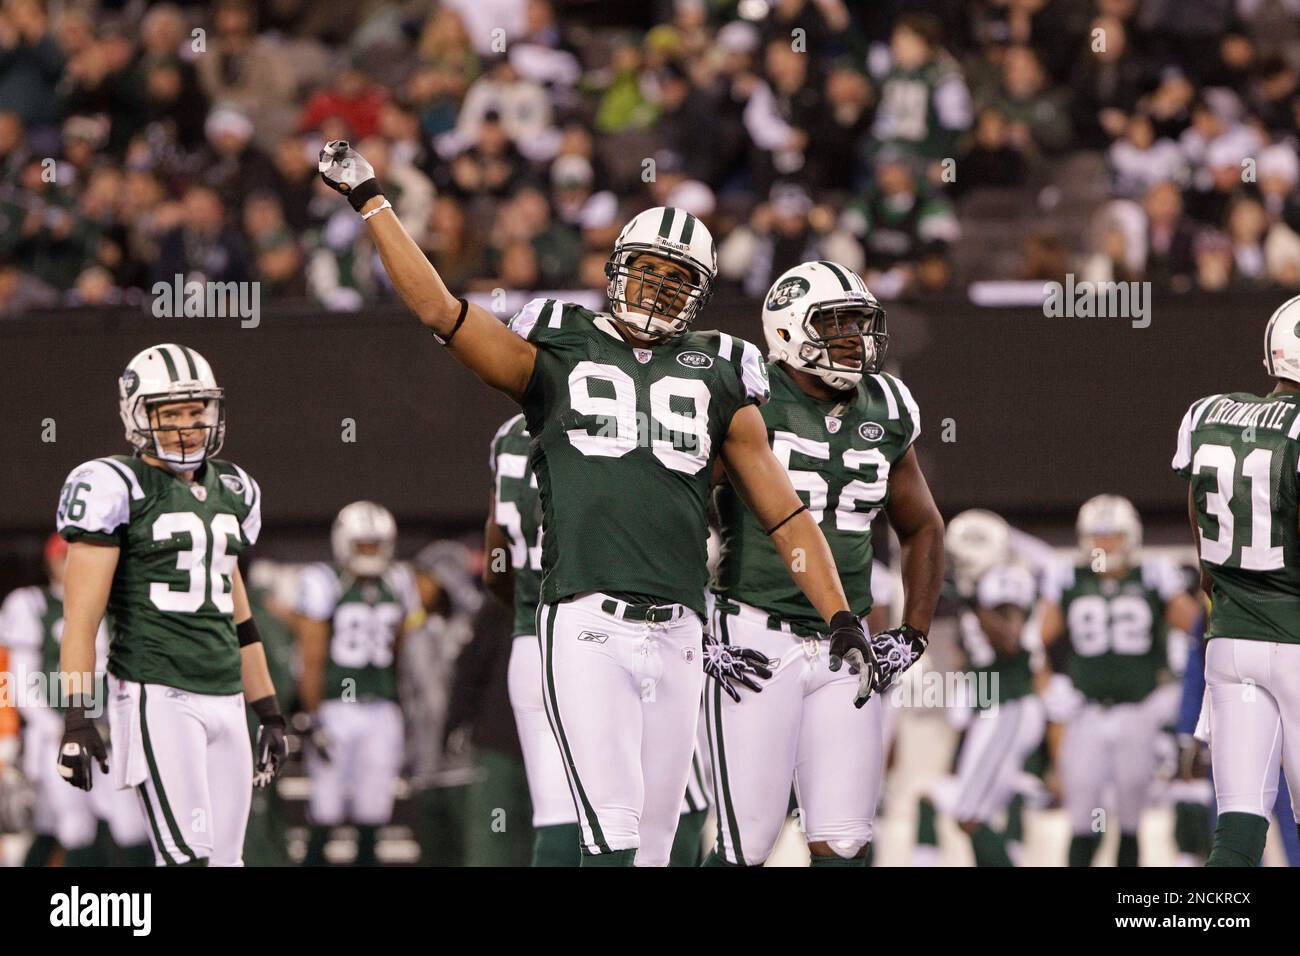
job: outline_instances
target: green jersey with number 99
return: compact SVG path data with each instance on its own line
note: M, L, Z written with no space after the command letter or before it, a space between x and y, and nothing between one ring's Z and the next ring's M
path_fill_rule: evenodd
M509 544L510 565L513 572L513 594L515 614L512 636L536 635L536 614L541 584L541 505L536 478L529 464L530 437L527 432L524 416L520 413L503 424L492 440L489 462L494 481L494 521L505 535ZM487 559L492 564L498 557L490 554Z
M59 498L57 531L69 542L86 541L115 545L121 549L107 605L110 638L108 671L121 679L217 695L238 693L242 688L240 653L233 616L233 580L239 555L256 541L261 527L260 489L244 470L229 462L211 459L199 468L192 482L131 456L118 455L85 462L71 472Z
M522 401L544 515L541 600L549 604L578 593L598 591L684 604L703 616L707 568L707 507L712 467L735 414L742 406L766 402L768 391L765 367L756 346L719 332L687 332L658 345L639 347L621 338L611 317L553 300L534 299L511 321L512 330L538 346L536 363Z
M1165 616L1168 602L1185 590L1181 573L1171 564L1150 557L1118 577L1104 577L1089 566L1064 564L1050 570L1044 581L1044 598L1059 605L1065 628L1063 638L1069 642L1068 671L1073 686L1090 701L1111 704L1140 702L1156 689L1160 673L1168 668Z
M1212 580L1212 605L1205 637L1228 637L1300 644L1300 477L1300 395L1276 392L1263 397L1245 393L1216 394L1193 403L1183 418L1172 465L1176 473L1189 480L1200 536L1200 561Z
M299 574L296 611L308 619L329 623L330 631L323 692L325 699L342 699L350 701L381 700L397 701L399 697L396 668L397 643L407 617L417 610L419 602L413 577L405 565L393 565L379 578L357 578L323 563L305 566Z
M859 617L871 611L872 519L888 503L890 470L920 434L919 410L908 389L896 378L885 373L865 376L846 403L818 401L804 393L781 365L769 364L772 398L762 411L772 449L823 532L832 553L850 607ZM714 589L723 596L764 610L784 620L824 632L828 626L795 582L766 533L729 483L716 492L722 548Z

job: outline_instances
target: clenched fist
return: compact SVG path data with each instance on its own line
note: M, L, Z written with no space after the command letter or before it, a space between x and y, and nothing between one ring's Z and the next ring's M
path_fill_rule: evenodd
M345 140L336 140L327 143L320 151L318 169L324 182L335 190L346 196L353 208L358 211L371 199L383 194L371 165Z

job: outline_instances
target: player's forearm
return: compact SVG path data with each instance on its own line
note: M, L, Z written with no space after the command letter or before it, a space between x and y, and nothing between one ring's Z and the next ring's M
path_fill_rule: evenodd
M944 566L944 535L942 521L925 526L907 537L900 539L904 590L903 622L924 632L929 633L942 585Z
M246 701L252 702L275 694L275 688L270 675L263 645L260 641L241 648L241 677Z
M422 323L444 336L450 333L460 313L460 303L446 286L423 252L410 236L392 209L387 209L367 220L371 235L387 273L402 300ZM382 195L373 198L362 207L363 214L380 208L385 200Z
M772 533L773 543L795 582L823 618L829 622L835 613L849 608L829 546L817 523L809 512L802 511Z

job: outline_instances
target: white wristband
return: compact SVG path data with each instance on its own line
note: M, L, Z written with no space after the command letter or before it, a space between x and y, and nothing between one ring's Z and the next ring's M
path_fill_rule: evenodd
M362 214L363 221L368 220L385 209L391 209L393 208L391 203L386 197L382 204L369 212Z

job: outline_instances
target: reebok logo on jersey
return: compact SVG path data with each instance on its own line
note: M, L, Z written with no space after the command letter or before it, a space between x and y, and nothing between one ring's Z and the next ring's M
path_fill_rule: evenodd
M684 367L690 368L703 369L712 367L713 363L712 358L701 352L692 350L683 352L677 355L676 359L678 363Z
M151 931L151 894L147 892L125 893L81 893L77 885L73 885L68 893L56 893L51 898L50 925L56 927L130 927L134 936L148 936Z
M603 644L608 640L609 635L603 632L583 631L578 636L579 641Z
M859 434L861 438L867 441L872 442L878 441L884 437L885 431L883 427L877 423L873 422L864 422L859 429Z

